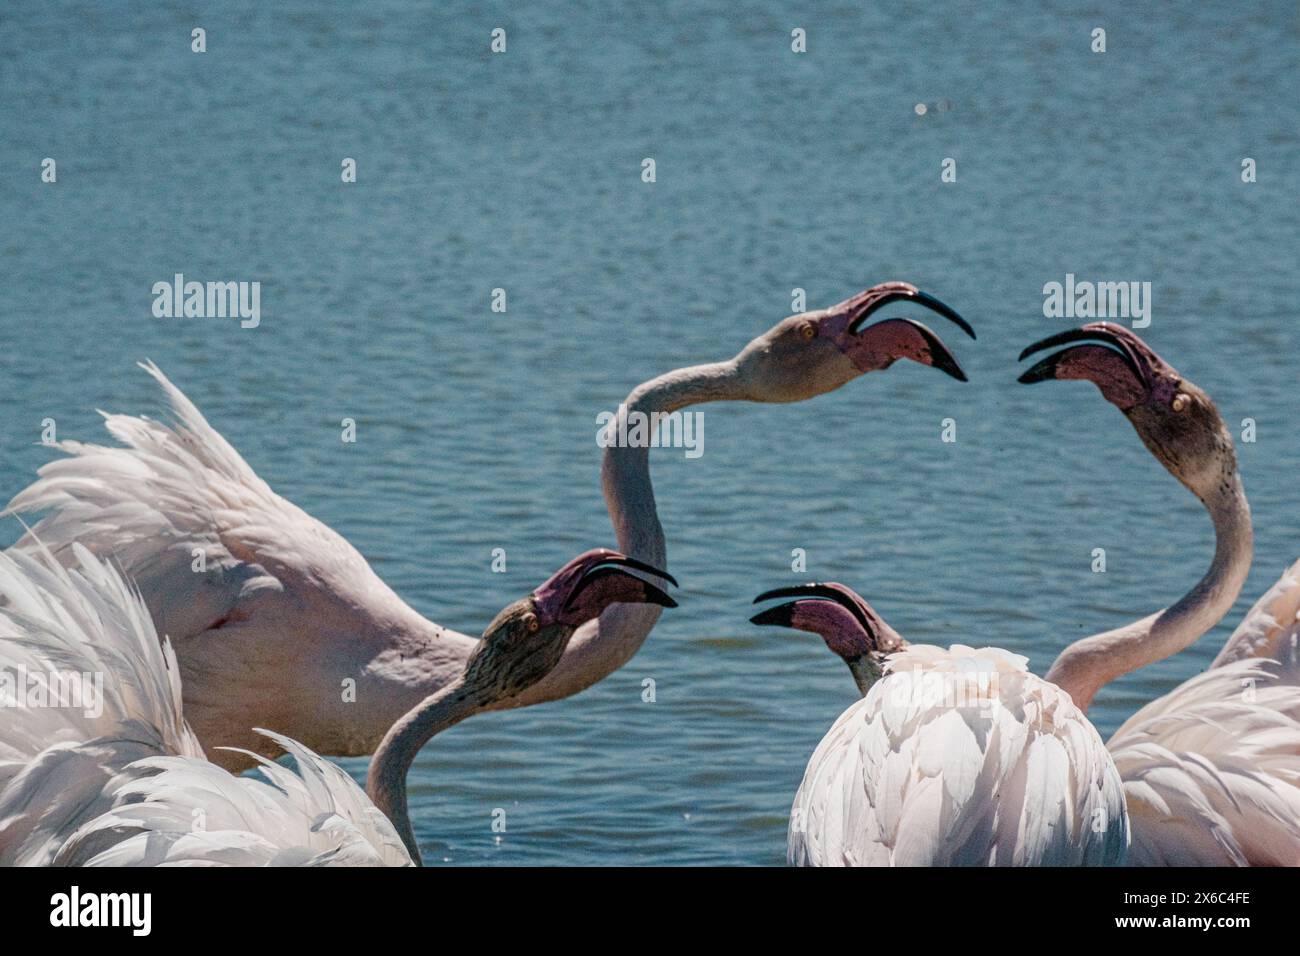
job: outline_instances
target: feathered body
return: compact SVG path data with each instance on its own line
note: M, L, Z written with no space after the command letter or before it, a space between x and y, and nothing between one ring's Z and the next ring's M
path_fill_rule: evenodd
M263 760L260 769L266 780L236 776L208 761L182 715L180 674L170 643L160 642L144 603L116 570L73 543L65 566L35 541L29 551L0 555L0 669L16 685L42 679L51 685L69 675L102 675L100 707L87 689L76 706L31 705L28 699L5 700L0 728L0 865L61 865L402 865L412 863L392 826L347 774L287 737L265 735L295 758L298 773Z
M458 676L477 639L432 624L399 599L346 539L273 491L153 364L146 367L168 395L176 419L170 426L145 417L105 414L106 429L127 447L117 448L67 441L58 446L68 455L42 466L39 479L9 502L9 510L48 512L12 550L21 553L44 547L68 564L75 544L116 563L142 593L157 631L171 638L180 664L186 718L218 763L235 768L253 764L245 750L274 755L279 748L252 728L270 727L331 754L369 754L386 728L434 689Z
M1131 865L1172 866L1300 865L1300 670L1297 666L1297 641L1300 636L1300 561L1291 566L1247 614L1212 667L1137 711L1107 743L1123 779L1132 828Z
M915 645L889 657L885 676L842 714L812 755L793 805L788 844L791 864L825 866L1115 865L1123 862L1127 839L1127 823L1119 776L1097 732L1064 692L1027 671L1025 658L998 649Z

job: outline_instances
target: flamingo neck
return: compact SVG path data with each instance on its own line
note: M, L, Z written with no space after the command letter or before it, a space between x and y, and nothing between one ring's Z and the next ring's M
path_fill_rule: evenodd
M857 657L845 661L861 695L865 697L873 685L884 676L884 663L883 656L870 653L865 653Z
M563 657L551 673L520 695L493 704L493 709L529 705L569 697L614 672L633 657L657 621L662 608L648 604L616 604L604 611L598 620L584 625L572 636ZM667 570L666 542L658 516L649 467L649 447L606 446L601 474L605 500L620 552ZM752 398L733 360L678 369L638 385L619 407L618 416L674 412L701 403Z
M625 554L661 568L668 569L665 537L659 520L649 466L649 447L606 447L602 464L602 487L618 547ZM677 369L636 386L619 409L619 416L639 412L646 415L669 414L703 403L748 398L747 392L733 362L728 361ZM573 655L576 660L587 657L586 665L597 673L587 675L587 683L602 678L623 665L635 654L656 622L663 608L647 604L618 604L604 611L596 625L575 635L560 667Z
M1069 693L1077 707L1086 711L1098 689L1115 678L1184 650L1223 619L1240 593L1252 563L1253 536L1249 506L1234 461L1224 467L1222 479L1211 493L1201 498L1214 524L1216 543L1214 558L1207 572L1187 594L1171 607L1120 628L1082 639L1063 651L1045 677Z
M606 447L602 464L602 487L619 549L630 556L666 569L666 545L658 516L649 468L649 447ZM720 362L678 369L645 382L635 388L620 406L618 416L670 414L691 406L708 402L741 399L746 395L734 362ZM654 607L652 618L657 618L660 609Z
M415 756L432 737L478 712L482 707L481 696L470 689L463 675L416 706L391 726L375 753L367 775L366 792L372 801L390 820L416 865L423 864L408 814L406 778Z

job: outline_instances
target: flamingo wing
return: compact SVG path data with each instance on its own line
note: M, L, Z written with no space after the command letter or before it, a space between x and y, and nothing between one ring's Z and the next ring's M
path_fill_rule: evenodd
M144 603L115 569L75 543L64 561L35 541L29 550L0 554L0 672L6 719L0 726L0 864L137 863L246 863L411 862L392 827L348 775L287 738L270 735L297 760L298 774L263 760L264 781L234 776L210 763L183 719L177 661L168 642L160 642Z
M48 512L15 547L27 551L38 540L57 556L66 557L74 541L103 557L112 556L141 591L160 630L179 642L230 616L241 599L251 594L369 572L365 561L346 540L271 490L177 387L152 363L141 366L157 381L169 399L175 421L170 425L143 417L104 413L106 429L126 447L109 447L63 440L56 446L68 456L43 465L37 480L10 500L5 513Z
M274 727L324 751L339 754L369 753L393 719L414 702L433 671L457 672L474 641L427 622L388 588L347 540L271 490L156 365L142 365L167 394L175 419L168 425L143 417L106 414L106 427L125 447L61 442L65 456L41 467L38 479L9 502L8 512L46 512L13 550L22 553L44 546L63 562L71 562L74 543L115 561L140 590L158 631L172 639L184 680L186 717L216 761L232 767L249 765L243 753L212 749L232 745L273 754L274 748L251 727ZM398 692L386 695L368 686L353 706L341 700L342 681L382 683L385 655L396 659ZM427 662L398 654L417 644L430 649ZM395 649L395 635L427 635L428 640Z
M1132 840L1128 861L1133 865L1166 866L1300 865L1300 688L1284 679L1286 672L1274 662L1247 657L1203 672L1138 711L1113 736L1107 745L1121 774L1131 822Z
M1300 684L1300 663L1297 659L1297 644L1300 640L1300 559L1286 570L1277 582L1257 601L1231 636L1214 662L1214 668L1239 660L1264 658L1276 661L1282 666L1275 678L1294 684Z
M792 809L788 847L792 865L1106 865L1121 862L1128 837L1119 779L1097 733L1062 691L1026 672L1024 658L994 649L975 650L957 645L949 649L916 645L891 658L889 674L841 715L812 756Z

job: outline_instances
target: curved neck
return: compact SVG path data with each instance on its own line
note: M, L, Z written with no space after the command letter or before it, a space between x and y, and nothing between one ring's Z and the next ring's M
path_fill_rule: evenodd
M1065 649L1045 677L1069 693L1077 706L1086 711L1096 691L1113 679L1185 649L1213 627L1228 613L1244 585L1252 561L1253 541L1250 511L1235 462L1226 468L1213 493L1201 499L1213 521L1216 538L1215 556L1206 574L1183 598L1167 609L1120 628L1086 638Z
M406 779L410 767L417 753L433 736L476 713L482 705L478 695L468 688L463 675L420 703L392 725L374 754L367 776L366 791L372 801L390 820L415 863L422 866L422 860L408 815Z
M658 516L649 467L649 447L607 446L601 469L602 488L619 551L660 568L668 569L665 537ZM566 663L584 665L583 687L606 676L630 660L650 632L663 609L655 604L618 604L605 611L594 628L588 628L575 635L561 664L553 675L557 684L566 680ZM680 368L636 386L619 409L618 416L670 414L701 403L748 398L734 361Z
M602 465L602 487L619 549L630 556L666 569L666 546L656 507L649 469L649 447L609 446L605 450ZM678 369L638 385L619 408L618 416L668 414L702 403L743 398L745 393L733 362L721 362Z
M597 621L586 624L573 635L563 657L551 673L518 696L492 704L494 709L535 704L571 696L618 670L634 656L657 621L661 607L648 604L617 604L607 609ZM659 521L649 468L649 448L608 445L604 452L601 475L603 493L620 552L661 568L668 569L665 538ZM700 403L751 398L733 360L678 369L636 386L620 407L616 415L671 413ZM612 427L618 428L617 416Z

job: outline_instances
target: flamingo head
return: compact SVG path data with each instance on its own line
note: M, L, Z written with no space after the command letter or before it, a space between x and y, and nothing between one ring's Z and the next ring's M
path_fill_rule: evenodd
M919 321L894 317L868 326L867 319L880 308L894 302L911 302L922 305L955 323L974 339L974 330L959 314L933 297L904 282L888 282L873 287L827 309L790 316L748 344L733 361L753 400L768 402L797 402L834 390L863 373L884 369L904 358L937 368L962 381L968 380L957 361L937 335Z
M907 642L875 612L867 602L851 589L839 583L811 583L766 591L755 598L754 603L785 597L795 599L769 608L751 618L752 623L760 625L777 625L819 634L830 650L844 660L863 694L882 676L887 656L906 647Z
M1204 391L1181 375L1129 329L1111 323L1097 322L1051 336L1027 347L1020 355L1022 360L1035 352L1067 344L1071 346L1046 356L1021 375L1018 381L1029 384L1051 379L1093 381L1106 399L1123 412L1151 452L1173 476L1204 501L1222 486L1225 478L1237 469L1233 441L1213 401Z
M675 579L663 571L609 549L593 549L573 559L525 597L505 607L488 626L466 668L466 679L469 686L489 690L492 696L507 697L522 692L550 672L561 658L571 636L581 625L598 617L609 606L618 603L645 603L671 608L677 603L661 588L630 572L634 570L649 574L676 585Z

